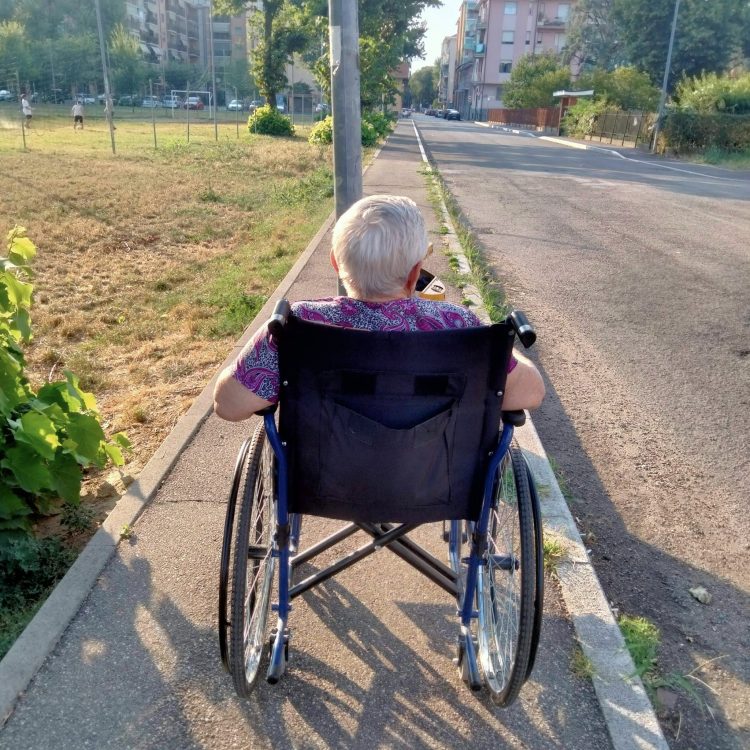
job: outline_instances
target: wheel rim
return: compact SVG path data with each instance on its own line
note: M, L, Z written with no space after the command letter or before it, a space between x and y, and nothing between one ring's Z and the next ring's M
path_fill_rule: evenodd
M480 662L491 690L496 693L502 692L510 681L518 643L521 599L521 558L517 492L510 454L503 460L488 528L487 547L483 563L479 570L478 594Z
M274 569L273 542L274 495L273 488L273 456L270 444L266 441L263 447L260 465L253 491L257 501L253 505L250 526L248 561L246 576L245 618L243 634L245 673L247 681L251 683L255 678L263 653L267 623L268 605L271 592Z

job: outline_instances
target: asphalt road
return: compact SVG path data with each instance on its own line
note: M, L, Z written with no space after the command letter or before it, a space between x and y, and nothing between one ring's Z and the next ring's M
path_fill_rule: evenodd
M505 283L511 302L528 313L540 331L535 353L545 373L549 396L534 420L542 440L567 477L575 498L570 505L592 550L592 559L610 600L620 612L649 617L663 632L658 668L667 679L678 675L698 693L680 691L676 706L663 709L663 727L674 748L737 748L750 746L750 641L748 634L750 447L750 175L640 157L635 161L463 123L415 117L425 144L470 224L485 247L488 260ZM698 603L688 591L700 584L714 597L709 605Z
M212 416L205 422L134 527L134 537L120 544L84 605L0 731L0 747L15 750L134 748L160 750L251 748L401 748L405 750L468 747L480 749L605 750L612 746L590 679L576 676L570 668L576 635L555 586L548 586L541 643L533 675L516 703L506 711L493 706L486 693L473 693L462 683L452 662L458 629L454 601L385 550L296 600L290 621L292 636L289 669L276 687L261 680L250 700L239 700L219 663L216 606L219 556L228 489L236 453L251 427L248 423L230 424ZM434 241L439 242L439 229L427 195L420 154L413 134L400 127L365 175L365 191L411 195L420 205ZM327 258L331 239L327 235L289 291L291 300L332 295L336 284ZM444 558L439 524L420 529L417 540ZM302 544L309 545L338 524L306 519ZM448 259L435 252L430 268L447 279ZM449 297L456 302L461 293L450 288Z

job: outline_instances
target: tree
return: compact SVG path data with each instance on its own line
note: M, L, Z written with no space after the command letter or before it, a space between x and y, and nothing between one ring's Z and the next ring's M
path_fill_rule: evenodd
M614 0L579 0L572 12L564 53L564 61L568 64L573 61L578 63L583 70L594 68L609 70L627 62L622 42L617 28L613 10Z
M50 53L54 59L57 87L70 90L72 94L94 81L101 83L102 79L101 60L98 41L94 34L84 34L77 36L64 36L50 43Z
M604 100L620 109L627 110L638 110L651 111L655 110L659 99L659 89L652 84L647 74L631 66L624 66L611 71L598 69L582 74L576 84L577 89L593 89L595 100Z
M16 78L23 82L35 78L37 71L31 49L31 45L23 25L15 21L0 22L0 74L2 78L0 85L15 88Z
M554 91L565 88L570 86L570 72L568 68L561 65L554 53L549 52L538 55L527 55L521 58L514 66L504 92L503 101L504 106L511 108L528 108L553 106L556 102L552 95Z
M682 0L679 11L670 74L670 88L674 87L683 75L693 76L705 71L721 72L726 69L740 41L739 35L742 27L737 21L746 0ZM674 0L613 0L613 19L622 38L624 50L631 63L648 74L655 84L660 85L664 74L672 19L675 5Z
M225 68L224 80L225 85L231 89L236 90L237 96L241 98L248 97L254 97L257 91L257 85L250 72L248 62L244 60L235 60Z
M147 74L145 65L139 44L136 39L119 23L114 29L110 37L109 50L112 72L112 79L115 92L132 94L138 92L143 84Z
M409 84L413 102L425 106L431 104L437 96L437 81L439 74L439 66L433 65L423 67L413 73L410 79Z

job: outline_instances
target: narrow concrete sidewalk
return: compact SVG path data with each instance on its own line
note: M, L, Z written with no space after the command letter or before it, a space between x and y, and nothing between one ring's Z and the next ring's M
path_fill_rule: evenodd
M455 608L447 596L385 550L294 602L291 655L287 674L276 687L261 682L250 701L239 700L219 662L216 605L218 567L225 506L236 451L255 423L231 425L211 415L195 434L187 428L155 460L169 462L179 453L176 464L136 523L133 538L119 544L81 608L0 731L0 747L25 749L125 748L340 747L453 748L467 744L479 748L611 748L608 731L590 681L574 676L569 664L577 642L555 585L549 585L542 641L534 674L511 709L497 709L484 693L473 693L461 682L451 661L458 627ZM410 123L401 123L365 176L365 192L408 194L421 206L438 249L442 234L429 202L417 140ZM333 295L336 281L327 261L331 241L327 232L309 253L309 260L279 287L291 300ZM415 539L444 557L438 525L421 528ZM303 546L337 525L312 518L305 522ZM430 268L445 280L449 278L447 258L437 251ZM246 336L267 320L268 307L253 322ZM459 291L451 288L448 299L459 301Z

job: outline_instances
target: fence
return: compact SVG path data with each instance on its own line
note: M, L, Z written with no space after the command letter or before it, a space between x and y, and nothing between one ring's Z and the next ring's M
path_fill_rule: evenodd
M590 140L598 138L599 142L606 140L610 144L617 142L621 145L631 141L636 147L639 143L649 143L655 115L651 113L638 111L628 111L626 112L604 112L597 116L593 122L590 131L584 136Z
M560 107L545 107L543 108L525 108L515 109L501 108L488 110L488 119L490 123L541 130L552 130L557 132L560 120Z

